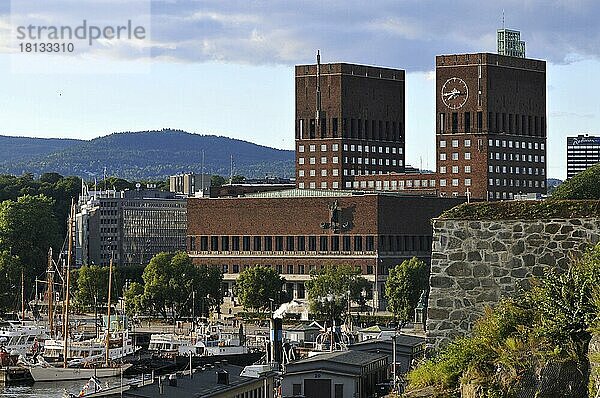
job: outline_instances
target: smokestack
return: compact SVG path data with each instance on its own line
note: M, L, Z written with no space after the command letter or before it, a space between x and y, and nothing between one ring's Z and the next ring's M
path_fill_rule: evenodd
M271 328L270 338L271 352L271 357L272 361L278 363L278 364L282 363L282 318L273 318L270 320Z

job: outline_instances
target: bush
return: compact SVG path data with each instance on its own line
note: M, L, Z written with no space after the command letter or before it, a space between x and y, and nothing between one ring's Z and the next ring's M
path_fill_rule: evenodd
M443 213L439 218L443 219L484 220L522 220L564 218L579 218L600 217L600 201L596 200L547 200L545 201L515 201L491 202L465 203L448 210Z
M559 186L552 194L551 198L554 200L563 199L575 199L579 200L584 199L600 199L600 164L597 164L579 173Z

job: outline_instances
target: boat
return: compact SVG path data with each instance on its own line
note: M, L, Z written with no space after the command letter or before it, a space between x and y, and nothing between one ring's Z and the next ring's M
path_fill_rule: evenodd
M72 340L68 340L67 361L70 363L83 363L96 360L105 354L106 346L106 337L78 341ZM109 342L109 360L116 360L134 354L139 348L134 346L130 337L127 329L110 333ZM65 343L64 339L49 339L45 343L42 355L49 362L58 362L64 359Z
M41 366L33 366L29 367L30 372L32 377L35 382L50 382L74 380L80 380L89 379L93 377L97 378L116 377L123 373L133 365L131 364L124 364L120 366L98 367L57 367L49 366L45 367Z
M239 340L233 339L202 339L203 336L189 335L165 334L152 334L150 340L149 347L149 351L165 357L180 356L203 356L238 355L249 353L249 348L239 344Z
M135 387L141 387L145 385L146 381L144 377L140 379L129 380L124 383L122 379L118 384L111 386L107 383L104 386L97 377L91 377L77 394L68 393L63 396L66 398L80 398L84 397L89 398L116 396L120 395L124 392L130 390L132 386ZM151 379L147 381L151 384L154 381Z
M18 321L6 321L2 320L0 323L0 347L3 347L6 352L12 355L31 355L38 352L45 340L49 337L46 329L34 322L28 321L24 322Z

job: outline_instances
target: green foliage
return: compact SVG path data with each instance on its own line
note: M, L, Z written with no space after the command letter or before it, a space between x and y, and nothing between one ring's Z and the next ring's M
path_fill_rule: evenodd
M108 290L109 268L95 265L88 266L84 265L78 269L73 273L77 278L73 278L76 282L73 296L75 305L80 308L93 308L97 306L101 307L107 305L108 295ZM112 297L115 297L114 290Z
M0 313L9 312L16 309L17 299L18 295L15 293L19 290L20 284L20 276L22 265L18 257L11 255L7 250L0 252Z
M230 155L234 157L236 172L252 178L260 178L268 174L272 175L289 176L294 173L294 152L266 147L243 141L224 137L194 134L172 129L165 129L158 131L120 132L88 141L66 140L25 139L16 137L0 137L0 173L21 173L24 169L37 175L50 170L57 173L96 177L100 185L106 167L108 174L131 180L150 179L162 179L182 171L199 173L209 171L213 174L230 175Z
M162 253L154 256L145 268L142 276L143 280L143 293L138 283L132 283L125 294L127 307L131 313L143 313L151 315L161 315L166 319L169 315L174 319L194 314L199 315L203 311L205 315L210 308L221 303L222 295L221 288L222 274L216 267L198 266L194 265L188 255L182 252L174 253Z
M577 200L588 199L600 199L600 164L597 164L579 173L556 188L552 194L552 200L567 199Z
M594 200L546 200L544 201L512 201L465 203L443 212L440 218L445 219L480 220L541 219L564 218L575 218L596 217L600 216L600 201Z
M308 294L309 304L311 312L328 319L332 318L338 320L343 318L347 311L348 305L348 299L361 305L365 305L365 299L362 294L363 289L368 291L371 287L370 284L366 279L361 276L361 269L346 265L325 265L318 271L311 272L311 279L305 283Z
M598 288L600 284L600 244L585 253L581 260L573 261L567 271L553 270L542 279L533 281L531 290L511 299L504 299L493 310L488 309L484 317L478 321L471 335L454 340L432 359L426 361L408 374L409 388L413 390L425 387L433 387L438 391L445 391L449 396L456 395L461 382L478 385L481 390L480 396L490 397L511 396L524 373L535 374L547 361L576 361L578 369L584 377L589 377L589 359L587 355L592 330L599 326L600 300Z
M50 247L57 249L61 247L62 238L59 232L56 216L53 211L55 201L44 195L32 196L26 195L19 197L17 201L6 200L0 204L0 250L8 250L19 257L25 268L26 286L31 287L35 276L42 274L46 268L47 260L47 252Z
M214 187L219 187L225 184L226 183L226 179L222 176L218 175L212 175L211 178L211 186Z
M240 274L234 286L234 293L244 307L248 309L253 309L257 311L270 309L272 299L273 303L273 311L284 301L284 296L282 290L285 280L277 274L273 268L264 266L255 266L244 269Z
M414 310L418 302L422 292L428 290L428 273L427 266L423 261L414 257L409 260L405 260L399 265L390 270L385 286L385 293L388 305L388 310L393 313L396 318L402 321L409 321L413 318Z

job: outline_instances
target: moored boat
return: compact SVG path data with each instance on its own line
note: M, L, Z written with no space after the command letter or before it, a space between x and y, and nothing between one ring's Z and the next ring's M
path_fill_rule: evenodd
M72 367L62 368L49 366L49 367L34 366L29 368L32 377L35 382L50 382L72 380L77 380L88 379L94 377L98 378L115 377L120 375L132 366L131 364L123 364L122 366L108 367L98 367L94 368L90 367Z

